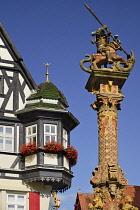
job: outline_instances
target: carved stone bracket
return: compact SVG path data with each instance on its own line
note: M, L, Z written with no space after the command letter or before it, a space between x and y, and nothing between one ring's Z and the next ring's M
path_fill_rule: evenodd
M114 111L122 109L120 107L120 103L123 99L124 97L121 93L119 94L105 94L101 93L103 94L97 94L97 98L91 106L94 110L99 111L114 110Z
M120 167L120 166L110 163L106 163L108 164L99 165L99 166L95 168L97 170L92 172L93 176L90 181L90 182L93 186L94 187L109 186L109 184L116 184L123 187L128 184L128 182L126 178L124 177L125 173L120 172L123 170Z

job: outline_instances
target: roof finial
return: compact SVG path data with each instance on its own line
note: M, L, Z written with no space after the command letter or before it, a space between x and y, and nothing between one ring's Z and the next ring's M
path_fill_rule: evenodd
M50 64L48 62L43 64L46 66L46 82L50 83L49 82L49 75L48 68Z

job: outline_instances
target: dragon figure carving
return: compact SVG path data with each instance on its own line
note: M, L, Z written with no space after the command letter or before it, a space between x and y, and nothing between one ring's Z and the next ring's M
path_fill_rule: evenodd
M134 53L135 52L131 51L131 56L125 62L125 59L123 57L116 54L116 51L111 49L110 52L110 62L112 65L111 67L107 68L108 61L106 55L104 54L99 53L91 55L86 55L87 59L84 59L80 61L80 67L85 71L89 73L90 73L94 70L107 70L114 71L129 72L131 71L133 67L135 62L135 58ZM90 62L90 69L86 68L83 64L87 62ZM105 68L101 68L101 67L103 64Z

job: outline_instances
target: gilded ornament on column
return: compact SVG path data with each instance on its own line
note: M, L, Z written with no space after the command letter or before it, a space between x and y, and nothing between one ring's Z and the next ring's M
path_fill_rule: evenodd
M122 209L123 210L138 210L138 208L133 206L132 203L132 198L130 196L126 196L125 199L125 204Z

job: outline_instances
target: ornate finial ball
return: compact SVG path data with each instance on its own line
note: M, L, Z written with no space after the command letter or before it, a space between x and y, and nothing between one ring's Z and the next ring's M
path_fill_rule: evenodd
M44 64L47 68L50 64L48 63L44 63Z

